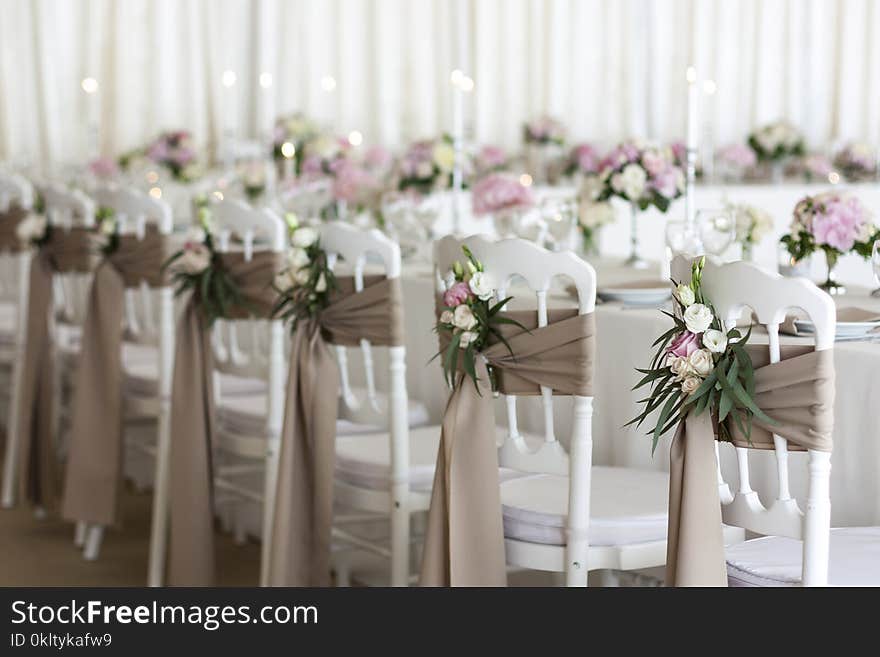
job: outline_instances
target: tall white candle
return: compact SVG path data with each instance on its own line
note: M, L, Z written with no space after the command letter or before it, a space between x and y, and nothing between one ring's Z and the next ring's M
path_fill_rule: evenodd
M228 173L234 167L234 143L236 131L237 115L237 104L234 89L237 77L233 70L225 70L222 75L221 80L223 87L222 97L223 135L221 150L222 150L224 166Z
M89 160L93 160L100 156L100 99L98 94L99 86L98 82L95 78L87 77L81 81L81 86L86 95L87 149L87 156Z
M700 93L697 83L697 76L696 71L693 67L689 67L687 71L688 91L687 116L687 139L686 144L687 148L696 150L698 148L699 118L699 97Z
M453 118L452 133L454 152L453 179L453 233L459 233L463 201L462 191L463 187L464 129L464 107L465 95L473 90L474 83L472 79L463 74L461 70L457 69L452 72L450 78L453 90Z

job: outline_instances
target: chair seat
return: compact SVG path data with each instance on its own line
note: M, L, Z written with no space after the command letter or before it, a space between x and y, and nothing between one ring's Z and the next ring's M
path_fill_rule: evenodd
M373 426L376 433L386 430L383 424L384 419L388 417L388 395L381 392L376 393L375 407L367 401L368 397L366 389L356 387L351 389L355 400L360 403L354 407L350 407L340 401L339 408L339 417L356 425ZM427 406L418 400L408 399L408 418L410 427L421 427L429 424L430 416Z
M123 367L124 371L123 384L125 393L137 396L152 397L157 396L158 384L158 356L156 348L130 344L125 344L123 348ZM259 380L224 374L220 374L220 394L233 396L257 394L265 390L265 383Z
M234 388L224 387L221 380L221 388L224 392L216 408L217 418L221 427L232 433L244 436L263 436L266 432L266 422L267 400L265 394L244 390L237 392ZM377 427L358 425L345 420L336 420L337 435L350 435L376 433ZM253 384L253 380L243 379L242 380Z
M803 545L801 541L785 537L762 537L731 546L726 550L728 579L729 586L766 587L801 586ZM880 527L847 527L831 529L830 538L829 573L828 583L832 586L880 586Z
M390 467L390 442L388 433L376 433L367 435L357 435L338 437L336 443L336 476L338 480L356 487L377 490L388 490L391 484ZM411 490L425 492L429 492L432 487L440 440L441 426L428 426L410 429L409 434L409 451L410 465L408 474ZM509 469L501 468L498 473L501 481L521 476L521 473ZM522 437L530 444L540 444L540 439L530 434ZM506 428L498 427L499 437L506 435Z
M593 466L591 472L591 511L588 532L589 544L597 546L625 545L665 540L667 531L668 477L666 473L625 468ZM501 486L502 509L505 537L526 542L560 546L566 544L565 529L567 519L569 487L567 476L541 474L525 476L503 482Z

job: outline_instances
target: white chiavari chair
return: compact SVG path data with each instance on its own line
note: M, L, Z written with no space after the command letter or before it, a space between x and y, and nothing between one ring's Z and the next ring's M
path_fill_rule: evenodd
M521 476L505 477L500 486L507 561L509 566L564 574L567 586L587 586L588 571L602 569L625 571L664 565L666 556L668 477L665 473L628 468L591 465L593 397L553 395L551 390L542 387L540 401L545 435L534 438L519 429L517 396L503 394L507 425L499 451L499 466L515 471ZM516 309L525 301L521 292L534 293L535 303L539 326L546 326L554 283L572 283L577 291L577 306L580 314L592 313L595 308L596 275L593 267L570 252L552 253L529 241L518 239L492 241L484 236L472 236L463 242L448 236L435 244L438 291L445 289L441 276L455 260L462 260L461 244L466 244L497 281L499 299L509 295L513 283ZM571 401L571 437L567 451L556 437L554 407L560 411L567 396Z
M439 427L424 426L428 413L421 404L409 401L406 386L405 346L376 347L363 339L358 348L335 346L340 375L339 416L343 422L375 428L367 435L343 435L344 427L338 427L334 494L339 510L334 519L334 565L339 585L349 584L350 550L365 551L391 561L390 582L392 586L408 586L410 571L410 514L427 511L430 501L430 489L439 438ZM337 272L354 276L355 290L363 289L365 276L371 263L380 265L381 273L391 280L401 275L400 246L376 230L364 230L337 221L320 226L321 243ZM378 520L390 520L390 542L366 532L353 530L352 526L367 525ZM352 363L348 357L356 356L360 351L361 364ZM362 376L363 386L356 385L354 373ZM380 390L384 382L387 392Z
M734 493L722 475L720 449L716 442L716 457L719 461L718 476L723 520L726 525L738 527L763 536L727 547L728 578L731 585L750 586L769 586L880 585L880 527L830 528L830 452L810 450L806 453L807 485L805 510L801 509L791 490L787 440L774 435L776 497L767 508L750 482L750 449L728 446L735 454L738 484ZM707 259L702 278L703 289L727 328L734 326L744 311L751 310L758 324L766 328L771 363L780 361L779 327L788 312L794 310L806 313L815 326L815 350L833 349L836 329L836 308L831 297L805 279L783 277L746 262L735 262L722 265ZM685 280L690 277L691 259L680 256L672 260L673 279ZM801 455L796 453L791 460L803 463Z
M126 289L124 293L122 358L123 366L123 409L126 449L139 451L155 458L153 515L153 537L167 534L167 489L171 382L174 347L174 310L173 287L170 283L154 289L143 282L139 287ZM162 236L170 236L173 230L172 212L167 204L136 189L113 185L97 186L92 194L97 206L112 209L119 225L119 234L143 237L148 225L155 227ZM78 522L75 538L77 545L83 545L84 559L97 560L105 527L98 525L86 526ZM128 430L154 422L157 426L155 443L145 438L142 433Z
M5 377L5 398L9 405L5 407L6 429L6 441L2 489L2 507L7 508L14 506L16 493L16 465L18 461L18 435L16 410L18 406L20 370L21 363L20 352L26 329L30 254L27 250L0 252L0 366ZM34 197L32 185L25 178L13 173L0 173L0 221L4 214L17 207L28 211L32 206Z

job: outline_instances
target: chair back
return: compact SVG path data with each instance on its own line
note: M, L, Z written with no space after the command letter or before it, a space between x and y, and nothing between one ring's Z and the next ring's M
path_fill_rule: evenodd
M803 583L806 587L827 584L828 548L830 525L830 453L809 450L807 464L809 473L806 512L802 512L790 491L787 440L773 435L776 462L777 496L769 507L765 507L750 484L749 448L736 447L738 486L734 494L723 478L719 460L718 475L724 523L765 535L785 536L804 541ZM701 277L704 293L727 330L732 328L745 310L750 309L756 322L767 330L770 363L780 362L779 327L790 310L801 310L813 321L815 350L833 349L836 329L836 309L832 298L805 278L786 278L747 262L740 261L723 264L708 258ZM678 255L672 262L671 272L674 281L690 280L692 259Z
M18 314L21 324L26 314L23 310L28 291L28 277L30 257L27 250L11 251L2 251L0 255L0 303L8 303L22 310ZM5 172L0 172L0 221L6 220L5 214L16 207L30 209L33 204L33 188L29 181L17 174ZM23 324L19 328L20 332L24 330Z

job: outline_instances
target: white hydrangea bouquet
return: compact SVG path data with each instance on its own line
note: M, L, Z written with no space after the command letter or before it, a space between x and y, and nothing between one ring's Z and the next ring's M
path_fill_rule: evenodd
M736 229L735 239L742 247L744 260L750 260L755 246L759 244L773 229L774 225L772 216L767 212L755 206L743 203L729 203L725 203L725 209L732 213L735 219Z
M459 359L466 375L471 378L479 391L475 363L479 353L493 337L510 347L498 327L503 324L511 324L527 330L518 322L499 313L512 296L492 303L496 296L496 287L491 275L485 271L482 263L474 257L468 247L463 245L462 249L466 257L465 264L457 260L444 277L445 290L442 301L443 308L435 328L437 332L449 338L449 344L434 357L442 356L444 376L449 386L454 387Z
M657 349L649 368L636 370L644 376L633 389L649 387L649 394L638 402L644 405L641 413L627 424L639 426L655 412L659 411L656 424L648 434L653 436L652 449L656 449L659 438L674 427L690 413L710 412L721 440L731 440L725 421L731 416L737 428L748 438L751 433L752 420L756 417L768 424L774 424L754 403L755 380L752 362L745 348L751 334L751 326L744 336L738 328L725 331L710 301L704 297L701 280L705 257L693 262L691 281L675 285L675 307L673 313L664 312L675 324L653 343Z
M748 136L748 143L760 161L769 162L778 161L790 156L804 156L805 149L803 136L789 121L779 120L756 129Z
M600 163L600 178L602 189L597 200L604 201L616 196L629 202L643 211L652 205L662 212L666 213L672 201L684 194L685 180L682 169L675 164L672 149L635 141L627 141L614 148Z

